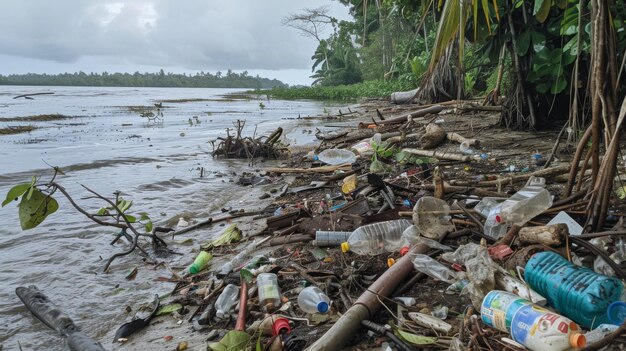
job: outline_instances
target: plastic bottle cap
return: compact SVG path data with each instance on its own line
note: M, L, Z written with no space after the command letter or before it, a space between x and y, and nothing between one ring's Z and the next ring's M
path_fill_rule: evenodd
M322 301L317 304L317 308L318 312L322 313L326 313L328 311L329 307L328 303L324 301Z
M347 253L349 251L350 247L350 246L348 242L344 242L341 244L341 248L343 253Z
M279 335L283 330L287 334L291 332L291 328L289 324L289 321L285 318L280 318L276 320L275 320L273 324L272 325L272 333L274 336Z
M586 343L586 338L583 334L577 333L571 333L569 339L570 345L575 348L581 348L586 346L587 342Z
M393 258L389 258L388 257L387 262L388 267L390 267L394 265L395 263L395 259Z
M409 251L410 250L409 246L403 246L399 251L399 252L401 256L405 256Z
M502 219L500 215L496 215L495 219L497 223L501 223L502 221Z
M615 301L608 306L607 311L607 316L609 320L612 324L619 325L623 323L626 318L626 303L621 301Z

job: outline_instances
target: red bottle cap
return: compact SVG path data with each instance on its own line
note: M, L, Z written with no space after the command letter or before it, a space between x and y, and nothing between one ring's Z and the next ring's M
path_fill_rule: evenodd
M289 322L286 318L280 318L276 320L275 320L272 326L272 333L274 336L279 335L283 331L287 334L291 332L291 328Z
M400 255L402 256L406 255L409 251L410 250L409 246L403 246L399 251Z

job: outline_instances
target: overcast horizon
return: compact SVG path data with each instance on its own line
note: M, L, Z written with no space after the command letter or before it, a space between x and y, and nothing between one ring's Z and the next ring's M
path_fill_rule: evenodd
M296 30L282 25L281 18L304 9L328 5L332 15L340 19L349 19L348 8L336 1L322 0L301 1L271 0L263 2L240 0L212 3L200 0L190 0L180 3L164 0L148 0L126 1L98 0L94 1L64 0L49 2L27 0L2 4L0 15L0 74L46 73L50 74L82 72L156 72L162 69L167 72L193 74L201 71L213 73L230 69L237 73L247 70L249 74L279 80L290 85L311 84L311 57L318 43L314 40L301 35Z

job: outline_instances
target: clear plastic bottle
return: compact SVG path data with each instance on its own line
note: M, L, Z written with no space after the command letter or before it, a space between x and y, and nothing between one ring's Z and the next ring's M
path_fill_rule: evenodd
M310 286L305 288L299 293L298 298L298 305L300 309L307 313L313 314L314 313L328 313L329 305L331 301L329 297L320 289L314 286Z
M611 324L601 324L596 328L584 334L588 344L592 344L602 339L607 335L615 331L619 326Z
M217 318L222 319L225 317L237 300L239 293L239 287L232 284L227 285L219 296L215 303L216 315Z
M347 241L341 244L342 251L345 252L351 251L360 255L376 255L395 251L400 249L402 245L402 234L405 229L413 224L407 220L392 220L394 221L379 222L359 227L350 235Z
M413 264L416 270L436 279L452 284L458 280L462 279L462 274L454 271L427 255L421 254L415 254L413 258Z
M316 246L322 247L325 246L334 246L339 245L347 240L352 233L353 232L335 231L316 231L315 240L313 243Z
M350 164L356 162L356 155L352 151L344 149L327 149L319 153L318 157L319 161L323 162L330 165L337 165L349 163Z
M491 209L486 218L484 226L484 234L496 240L502 237L506 234L507 229L507 225L504 223L499 223L498 219L500 215L501 209L499 205Z
M420 238L420 234L419 230L415 225L411 225L411 226L404 230L401 237L402 241L402 246L400 249L400 254L403 256L409 252L410 248L416 244Z
M257 284L258 290L259 302L261 306L266 306L269 310L279 306L281 301L277 275L272 273L262 273L257 276Z
M509 225L523 225L530 220L552 206L552 199L549 191L545 189L545 179L538 177L531 177L525 186L500 205L500 212L496 219L497 223L505 223Z

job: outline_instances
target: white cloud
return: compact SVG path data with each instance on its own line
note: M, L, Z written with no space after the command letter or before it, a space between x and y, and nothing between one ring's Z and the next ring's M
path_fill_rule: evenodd
M0 4L0 53L1 73L23 73L17 60L29 59L44 70L91 71L112 70L134 71L139 67L159 67L172 71L213 71L230 69L269 72L288 70L290 76L300 71L303 76L289 83L301 83L307 80L311 63L310 58L317 44L313 40L300 36L296 30L281 25L282 18L303 8L330 5L334 15L340 18L347 18L347 8L337 2L326 0L295 1L291 0L240 0L218 1L194 0L175 1L171 0L143 0L127 1L97 0L92 1L70 0L44 1L22 0Z

